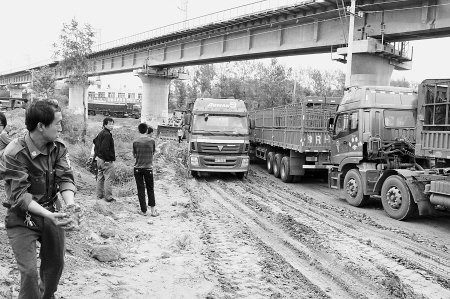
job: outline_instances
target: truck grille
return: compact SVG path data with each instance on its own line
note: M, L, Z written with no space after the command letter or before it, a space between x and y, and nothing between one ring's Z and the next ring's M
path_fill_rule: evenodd
M202 157L203 162L202 160L204 166L206 167L223 168L235 168L237 165L238 159L234 157L228 157L226 158L226 162L220 163L215 162L215 157Z
M242 151L243 144L234 144L214 143L198 143L198 152L203 153L224 154L234 154L242 152L243 150Z

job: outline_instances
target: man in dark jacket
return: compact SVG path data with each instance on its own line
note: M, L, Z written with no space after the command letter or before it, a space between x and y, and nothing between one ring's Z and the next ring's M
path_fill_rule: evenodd
M25 136L14 139L6 148L0 162L0 178L5 180L5 189L7 201L2 204L8 208L5 223L7 235L15 256L21 276L19 298L41 298L48 299L54 296L63 270L65 249L65 234L63 229L69 228L70 220L64 220L73 215L58 212L56 208L59 202L57 194L60 193L66 205L65 210L75 206L74 199L75 188L73 172L71 168L67 148L58 137L62 130L61 125L62 115L57 103L45 100L40 100L32 103L26 112L25 118L26 126L28 131ZM40 242L40 276L37 271L36 241Z
M114 142L111 132L114 126L114 121L111 117L106 117L103 121L103 129L97 136L93 141L94 145L94 151L96 158L98 171L97 186L96 190L98 199L103 199L104 197L106 201L110 202L114 200L112 196L112 183L115 177L114 168L115 155Z

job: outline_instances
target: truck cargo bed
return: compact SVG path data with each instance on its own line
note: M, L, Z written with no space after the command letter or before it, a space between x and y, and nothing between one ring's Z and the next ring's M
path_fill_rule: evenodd
M331 139L328 132L328 120L336 110L337 105L336 101L328 103L324 102L309 102L265 109L260 111L251 112L250 118L255 120L255 127L252 138L255 143L277 146L286 149L290 149L302 152L306 152L311 151L316 152L329 151Z
M420 138L417 142L416 147L416 156L423 157L430 157L450 159L450 131L421 131L420 134Z
M415 154L420 157L429 157L450 159L450 79L429 79L424 81L419 87L418 116L416 143Z

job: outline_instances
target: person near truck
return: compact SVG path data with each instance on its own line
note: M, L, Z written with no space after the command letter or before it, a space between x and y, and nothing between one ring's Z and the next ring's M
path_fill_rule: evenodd
M151 216L158 216L155 207L154 182L153 177L153 156L156 149L155 140L150 137L153 132L153 128L148 126L145 122L138 125L138 130L140 135L133 143L133 155L135 159L134 170L134 175L138 192L138 196L141 212L142 215L147 216L147 205L145 195L145 190L147 190L148 206L150 206Z
M6 116L5 116L3 112L0 112L0 156L3 154L4 150L6 147L11 141L6 130L7 122Z
M58 212L56 207L61 205L56 193L60 193L65 203L65 209L75 206L74 196L75 192L74 176L70 164L67 147L58 137L62 130L61 126L62 116L61 111L56 101L39 100L32 103L26 110L25 119L27 131L26 135L15 139L6 147L0 162L0 178L5 181L5 189L7 201L2 204L8 208L5 220L6 232L16 260L21 277L20 284L19 298L52 298L57 289L64 265L65 245L65 229L69 229L75 214ZM40 243L40 259L39 276L37 270L36 241Z
M115 152L113 136L111 132L114 126L114 120L107 116L103 121L103 130L97 135L93 141L94 153L94 157L91 156L93 162L96 160L97 166L97 183L96 187L97 199L105 199L108 203L115 200L112 195L112 184L114 180L115 174L114 164L115 160Z
M183 135L183 131L182 127L179 127L177 131L178 141L180 143L181 143Z

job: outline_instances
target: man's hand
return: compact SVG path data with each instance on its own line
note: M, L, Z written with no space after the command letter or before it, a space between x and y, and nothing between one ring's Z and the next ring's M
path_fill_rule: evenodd
M80 206L77 204L72 204L67 206L62 209L62 213L59 213L64 215L61 219L57 225L62 227L63 229L68 231L75 230L79 230L80 224L81 224L82 212Z
M73 220L67 217L67 214L65 213L53 212L55 213L49 213L46 217L50 219L56 226L63 227L63 228L71 223Z

